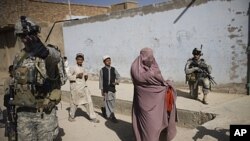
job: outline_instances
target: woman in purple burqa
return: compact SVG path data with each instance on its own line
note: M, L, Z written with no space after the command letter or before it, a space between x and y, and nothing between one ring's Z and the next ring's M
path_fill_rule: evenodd
M131 75L134 86L134 94L132 114L132 121L134 133L137 141L159 141L160 134L163 135L164 141L170 141L175 137L176 133L176 124L177 118L175 102L176 100L176 93L173 89L173 101L172 108L171 112L167 112L165 104L165 98L166 92L169 87L173 88L168 82L164 80L161 74L160 70L156 61L153 55L153 50L149 48L144 48L140 51L140 55L136 58L131 67ZM162 130L166 128L164 134L161 134Z

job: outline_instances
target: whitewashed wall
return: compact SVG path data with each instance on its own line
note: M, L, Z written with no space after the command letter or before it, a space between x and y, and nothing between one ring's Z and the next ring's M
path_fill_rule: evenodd
M190 7L177 23L173 24L175 20L185 8L170 10L162 12L158 12L144 15L142 12L135 16L116 19L111 19L104 21L98 21L90 23L84 23L76 25L70 25L64 26L63 30L66 56L68 56L70 64L75 64L75 54L82 51L85 55L86 65L87 70L92 73L99 73L99 69L103 66L102 60L102 56L107 54L111 56L113 66L115 66L123 77L130 77L130 66L134 59L139 55L139 51L145 47L149 47L153 48L155 55L157 61L165 78L171 77L177 82L185 82L184 67L187 59L193 56L191 53L194 47L200 47L203 43L203 57L213 68L212 74L217 82L221 84L232 83L246 83L247 65L247 56L246 51L248 35L248 18L247 13L249 0L233 0L231 1L210 1L203 4Z

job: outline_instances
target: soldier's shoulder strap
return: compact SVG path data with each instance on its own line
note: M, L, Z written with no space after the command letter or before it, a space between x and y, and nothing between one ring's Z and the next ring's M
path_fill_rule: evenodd
M201 63L207 64L206 63L205 59L201 58L200 60L200 64Z
M41 67L39 65L43 60L39 58L36 58L35 65L35 66L37 70L44 79L48 78L47 77L46 72L42 71L46 69L39 68ZM45 66L44 65L44 67L45 67Z
M22 51L16 55L13 63L14 67L14 69L17 67L21 66L20 65L24 60L25 59L28 57L28 53L24 52L26 51Z

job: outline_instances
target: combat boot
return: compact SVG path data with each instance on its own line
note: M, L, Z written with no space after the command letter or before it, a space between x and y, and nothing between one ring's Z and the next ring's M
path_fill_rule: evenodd
M207 98L207 94L204 94L203 101L202 100L203 104L204 104L208 105Z

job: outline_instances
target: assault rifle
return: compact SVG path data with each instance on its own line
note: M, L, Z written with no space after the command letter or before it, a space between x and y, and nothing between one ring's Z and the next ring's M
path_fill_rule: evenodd
M216 85L217 85L217 84L214 79L215 78L211 76L208 72L208 67L207 65L203 63L199 64L195 62L192 62L191 66L193 67L197 67L200 69L195 72L197 75L198 79L200 78L203 77L207 77L209 80L211 84ZM196 87L198 85L198 81L199 80L197 80L195 84Z
M17 139L17 123L16 121L17 117L15 107L13 104L11 104L13 100L15 94L14 85L10 85L9 88L9 93L5 95L4 100L4 105L6 106L7 110L7 114L5 128L5 136L7 136L9 141L16 141Z
M201 69L198 71L198 78L201 77L207 77L211 83L211 84L216 85L217 85L217 84L213 78L207 71L206 69L199 68Z

